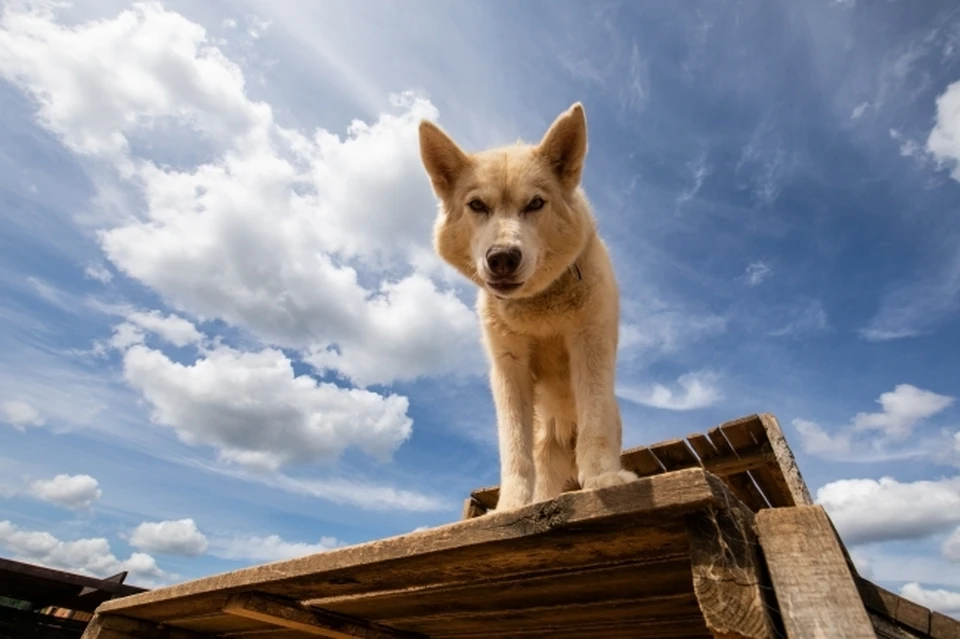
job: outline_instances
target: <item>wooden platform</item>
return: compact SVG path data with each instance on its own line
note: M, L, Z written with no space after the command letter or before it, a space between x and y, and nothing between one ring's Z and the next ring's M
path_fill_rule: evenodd
M902 600L858 577L824 510L813 504L775 419L766 415L737 420L704 434L623 453L626 462L645 476L637 483L593 491L577 491L512 512L480 514L496 504L496 488L473 491L462 521L419 532L200 579L103 603L84 635L85 639L237 637L245 639L370 638L629 638L809 638L927 637L960 639L960 623L924 609L908 611Z

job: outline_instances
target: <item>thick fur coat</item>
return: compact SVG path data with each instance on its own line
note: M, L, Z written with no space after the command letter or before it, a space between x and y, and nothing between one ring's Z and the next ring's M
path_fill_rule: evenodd
M498 512L553 498L572 485L592 489L635 481L636 475L621 468L622 424L614 390L619 321L619 292L608 251L598 235L595 219L580 183L587 149L587 130L584 109L578 102L558 117L537 145L517 144L469 154L435 124L423 120L419 130L422 161L441 205L434 229L434 245L439 256L478 286L477 308L482 324L483 343L490 363L490 382L497 416L501 472Z

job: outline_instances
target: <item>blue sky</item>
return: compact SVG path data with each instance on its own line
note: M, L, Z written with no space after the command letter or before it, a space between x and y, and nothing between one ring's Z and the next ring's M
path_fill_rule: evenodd
M585 104L591 141L584 181L615 262L624 300L618 385L628 447L681 436L754 411L778 416L811 488L833 517L863 572L879 583L947 613L960 613L960 236L960 15L953 3L845 0L662 3L648 2L407 3L177 2L133 4L98 1L57 8L46 2L5 2L0 23L0 193L0 554L101 575L129 568L131 582L156 585L454 521L469 490L498 481L494 422L469 286L429 251L435 204L417 155L416 124L422 116L438 121L469 149L539 137L555 116L577 99Z

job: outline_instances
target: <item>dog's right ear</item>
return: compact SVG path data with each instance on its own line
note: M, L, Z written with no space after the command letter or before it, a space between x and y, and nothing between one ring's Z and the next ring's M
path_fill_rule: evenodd
M433 186L435 193L444 200L452 195L456 182L462 172L469 164L469 159L453 139L432 122L427 120L421 120L419 127L419 138L421 158Z

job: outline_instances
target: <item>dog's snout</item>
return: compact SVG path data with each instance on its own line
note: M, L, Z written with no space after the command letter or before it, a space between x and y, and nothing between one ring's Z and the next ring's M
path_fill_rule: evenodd
M506 278L515 274L520 265L522 258L522 253L518 248L512 247L492 247L486 254L487 267L493 276L500 278Z

